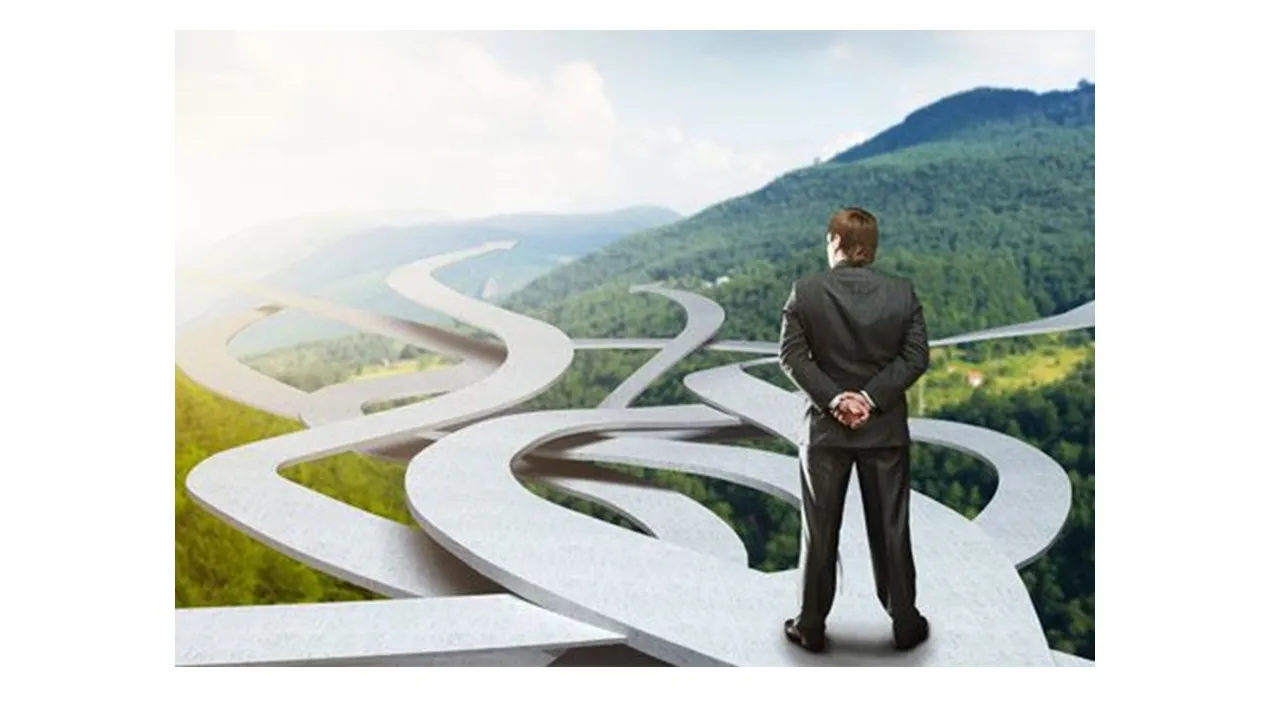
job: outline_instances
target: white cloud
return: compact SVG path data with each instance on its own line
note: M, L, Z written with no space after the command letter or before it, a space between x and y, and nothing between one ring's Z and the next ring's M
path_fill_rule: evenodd
M759 186L787 165L768 154L742 154L671 127L620 123L608 96L604 80L591 62L568 62L543 75L527 75L500 63L476 44L441 37L408 45L389 35L266 34L190 35L179 35L177 126L180 239L206 241L259 222L309 213L429 208L457 216L576 207L617 207L647 202L688 209Z

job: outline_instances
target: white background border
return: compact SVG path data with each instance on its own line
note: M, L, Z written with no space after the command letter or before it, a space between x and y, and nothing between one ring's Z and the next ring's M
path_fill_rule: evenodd
M1097 288L1099 293L1098 422L1097 669L1058 671L748 671L551 669L528 672L312 669L304 678L280 669L180 670L173 669L173 514L171 510L174 179L174 29L170 3L29 3L4 13L0 68L6 99L0 112L5 256L7 455L4 498L5 586L7 690L20 693L27 678L40 699L119 697L173 701L362 701L404 697L612 702L705 699L787 701L797 697L876 698L905 687L911 701L1076 701L1101 694L1100 678L1135 677L1148 696L1160 691L1194 694L1182 680L1211 677L1218 664L1233 668L1226 689L1266 672L1270 560L1245 541L1275 534L1260 523L1275 506L1276 472L1268 414L1274 385L1265 338L1272 316L1274 215L1275 126L1259 101L1270 97L1270 82L1255 76L1274 44L1265 24L1228 12L1233 3L1214 3L1212 19L1169 7L1102 19L1091 2L1043 6L1009 2L839 4L793 1L754 9L738 3L464 2L459 4L359 2L342 12L333 2L186 2L176 24L184 28L324 27L439 28L1097 28ZM1123 696L1128 688L1116 680L1105 691ZM1209 19L1235 24L1215 33Z

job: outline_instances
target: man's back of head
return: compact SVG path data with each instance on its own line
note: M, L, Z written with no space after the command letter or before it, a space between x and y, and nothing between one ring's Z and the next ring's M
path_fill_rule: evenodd
M877 254L879 236L877 219L872 213L861 207L851 206L839 209L830 217L827 236L829 264L833 265L840 260L845 260L852 264L860 265L873 263Z

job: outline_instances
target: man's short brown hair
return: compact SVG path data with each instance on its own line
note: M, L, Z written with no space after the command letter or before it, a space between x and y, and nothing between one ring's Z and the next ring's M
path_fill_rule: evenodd
M878 225L876 217L868 211L859 207L844 207L834 213L829 222L828 232L839 237L839 250L853 263L869 263L875 260L878 244Z

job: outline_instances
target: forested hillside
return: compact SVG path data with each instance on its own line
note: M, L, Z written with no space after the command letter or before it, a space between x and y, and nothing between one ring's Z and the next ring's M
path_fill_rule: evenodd
M1095 124L1095 92L1093 83L1081 81L1074 90L1039 93L1030 90L979 88L945 98L912 113L903 122L880 133L874 137L835 156L830 160L839 163L847 163L929 142L989 139L993 134L1032 127L1087 127Z
M776 312L792 279L823 267L823 243L827 220L834 208L855 202L876 212L881 221L881 269L913 277L931 316L932 331L939 336L1063 311L1093 298L1094 159L1092 109L1063 124L1036 115L1018 101L1009 101L1017 119L998 121L991 110L981 121L965 116L966 128L957 134L929 132L908 139L916 114L930 114L929 125L968 103L959 96L921 110L891 130L906 147L864 158L834 161L786 174L759 191L725 202L676 223L632 235L538 279L506 301L514 309L534 313L556 324L622 329L632 301L618 295L633 283L666 280L699 286L729 279L707 292L726 306L731 324L744 332L775 335ZM1048 116L1063 102L1091 100L1092 85L1041 102L1040 109ZM982 90L977 95L998 104L1001 91Z

